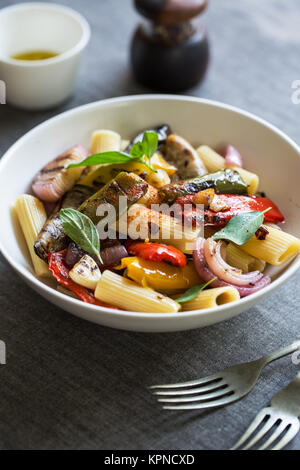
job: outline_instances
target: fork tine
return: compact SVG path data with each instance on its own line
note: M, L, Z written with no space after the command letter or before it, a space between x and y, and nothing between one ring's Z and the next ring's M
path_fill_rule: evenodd
M159 398L158 401L160 402L179 403L201 401L207 401L224 395L227 394L232 391L232 388L231 390L227 384L226 387L225 387L220 390L215 391L211 393L202 394L202 395L184 397L176 398Z
M269 438L259 449L260 450L264 450L268 448L281 434L286 428L288 424L286 421L281 421L281 422L278 427L277 427Z
M202 409L213 408L226 405L237 400L241 397L235 393L233 393L229 396L225 395L224 398L220 398L219 400L213 400L202 403L195 404L181 405L167 405L163 406L163 409L168 410L196 410Z
M296 420L292 423L291 427L278 443L270 450L279 450L286 446L295 436L298 432L300 427L299 421L296 417Z
M267 434L267 432L271 430L271 429L278 419L278 417L269 416L268 420L267 421L259 432L255 435L254 436L246 446L241 449L243 450L247 450L254 446L255 444Z
M265 408L260 411L240 439L230 450L235 450L242 446L249 438L253 433L255 430L264 419L268 413L266 412L267 408Z
M186 387L203 384L208 383L215 380L220 380L223 378L218 374L213 374L213 375L202 378L197 380L185 382L169 384L157 385L150 386L149 389L157 389L162 388L160 389L173 388L177 388Z
M225 381L222 378L220 381L211 383L212 384L206 385L204 384L203 386L196 388L183 389L175 390L171 390L155 391L154 390L153 395L160 395L158 396L169 395L175 396L194 394L198 392L203 393L201 392L206 392L212 390L214 390L222 386L226 385Z

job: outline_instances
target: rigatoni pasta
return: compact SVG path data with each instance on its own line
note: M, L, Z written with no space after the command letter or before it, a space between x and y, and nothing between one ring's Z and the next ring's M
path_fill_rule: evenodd
M226 167L225 159L218 153L208 146L202 144L197 150L198 154L206 166L209 172L214 172L218 170L223 169ZM248 191L250 195L254 194L258 191L259 183L259 178L256 174L246 170L237 166L230 166L233 170L237 171L248 186Z
M251 255L261 259L270 264L276 266L281 266L300 253L300 240L292 235L276 228L267 226L268 233L265 240L260 240L254 235L248 242L241 246L242 250Z
M182 303L182 310L185 311L212 308L232 302L236 301L240 299L239 293L237 289L233 287L221 287L219 288L213 288L202 291L197 297L192 300Z
M15 204L15 210L29 250L35 272L38 277L51 277L47 264L37 256L34 250L34 244L38 235L42 229L47 217L44 207L41 201L35 197L27 194L23 194L16 199Z
M116 132L109 130L98 130L93 132L91 141L90 150L92 154L94 154L111 151L119 151L121 147L121 135Z
M212 173L221 169L225 169L225 159L210 147L206 145L201 145L201 146L197 148L197 152L201 159L205 165L208 171Z
M102 275L95 291L95 296L98 300L109 303L114 302L115 305L122 309L139 312L152 313L175 313L179 311L181 307L176 301L157 292L151 289L142 287L130 280L110 271L106 270Z
M233 243L230 242L227 246L226 251L226 260L228 264L234 267L241 269L243 273L247 273L258 270L258 271L263 272L266 266L266 262L256 257L252 256L244 251L239 247Z

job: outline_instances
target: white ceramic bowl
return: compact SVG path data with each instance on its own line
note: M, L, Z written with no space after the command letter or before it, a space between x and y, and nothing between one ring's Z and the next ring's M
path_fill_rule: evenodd
M5 258L26 283L51 302L71 313L93 322L112 327L137 331L160 332L192 329L208 325L228 319L249 308L274 290L292 275L300 265L300 258L295 259L279 273L275 271L273 283L261 291L239 301L212 309L172 314L148 314L120 311L114 311L90 305L63 295L37 279L33 273L27 250L18 226L12 218L11 209L16 197L27 190L34 174L47 162L67 148L79 142L88 147L92 130L99 128L114 129L127 139L133 136L141 129L163 123L169 123L173 130L183 135L195 145L203 143L213 146L228 143L235 145L241 152L244 158L246 168L257 172L261 178L261 187L282 209L286 217L286 229L300 238L300 220L299 216L300 198L299 178L300 170L300 149L295 143L275 127L248 113L224 104L195 98L165 95L142 95L106 100L86 105L69 111L49 120L32 130L14 144L0 162L0 186L2 190L0 205L1 220L0 247Z
M35 110L47 108L57 105L69 97L73 90L80 57L90 38L90 28L84 17L70 8L50 3L21 3L0 10L0 78L6 85L6 99L8 103L18 107ZM59 55L50 59L35 61L23 61L12 59L13 55L37 50L44 50L58 53Z

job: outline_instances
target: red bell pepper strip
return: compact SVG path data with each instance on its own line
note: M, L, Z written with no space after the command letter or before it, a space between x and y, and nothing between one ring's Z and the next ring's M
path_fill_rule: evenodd
M129 254L140 257L146 260L159 262L161 261L169 263L175 266L181 267L185 266L187 262L186 257L183 253L176 248L172 246L167 245L158 243L150 243L128 241L126 245L127 250Z
M58 282L77 295L83 302L101 306L116 309L116 307L111 306L107 304L101 302L96 299L92 291L76 283L70 278L69 273L70 269L65 262L65 256L67 252L67 249L59 252L49 254L48 257L49 270Z
M263 211L271 207L269 211L264 214L264 222L277 224L285 220L283 215L277 206L269 198L252 196L232 195L223 195L221 194L217 196L219 200L225 203L230 209L218 212L211 211L210 209L204 209L204 224L217 227L226 225L231 218L243 212L256 211ZM184 209L185 204L192 204L195 194L176 199L176 202L182 206L184 215L186 215ZM192 209L195 218L197 218L197 214L200 215L196 208L189 208L189 213Z

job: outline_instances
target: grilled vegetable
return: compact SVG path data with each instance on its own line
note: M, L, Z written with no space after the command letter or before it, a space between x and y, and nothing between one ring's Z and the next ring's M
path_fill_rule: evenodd
M117 269L126 269L125 274L128 277L144 287L150 287L160 292L171 293L182 290L185 290L202 283L192 261L182 268L168 265L167 263L145 260L140 257L130 257L122 259L121 264Z
M243 160L241 155L237 149L231 145L228 145L221 149L220 154L225 158L225 162L226 166L232 166L243 167Z
M116 266L120 263L121 259L128 256L128 253L124 245L123 245L117 240L108 240L108 239L101 242L101 247L103 246L100 252L102 262L101 264L99 260L95 255L90 255L92 259L96 262L98 266L101 271L108 268L112 268ZM73 267L86 253L73 242L71 242L68 247L65 258L66 263L69 267Z
M79 261L79 262L75 264L69 273L71 279L78 284L91 290L95 290L98 282L100 280L101 274L97 264L92 257L88 255L84 255Z
M65 258L65 262L67 266L72 267L77 263L80 261L80 260L85 254L84 250L83 250L76 245L77 244L71 241L67 248Z
M46 165L35 177L32 184L32 189L37 196L41 199L48 202L57 202L65 193L71 189L76 181L80 176L84 168L78 167L69 169L65 168L72 163L77 163L85 159L89 153L82 145L76 145L59 156Z
M201 176L207 173L207 169L196 151L190 144L190 143L183 138L175 134L173 134L168 136L166 143L163 149L163 152L167 160L176 166L178 170L174 177L176 177L176 181Z
M242 179L238 172L228 169L209 174L196 178L171 184L159 189L159 194L162 201L170 204L174 202L177 198L185 195L198 193L200 191L210 188L214 188L217 194L241 194L248 195L247 186Z
M156 173L152 171L146 166L142 162L134 161L109 165L103 165L95 171L88 174L82 181L83 184L93 185L99 187L108 183L120 173L125 171L134 173L138 175L152 185L157 188L159 188L165 185L170 183L170 179L167 172L163 169L158 167L161 163L157 166L152 164L153 168L157 169ZM166 165L168 165L166 161Z
M264 222L272 223L276 224L284 221L284 217L277 206L268 198L251 196L220 195L218 196L220 200L229 206L229 210L215 213L211 211L205 211L205 222L217 226L226 225L231 218L243 212L256 211L260 211L262 212L269 208L272 208L264 213Z
M61 207L59 204L54 212L47 220L38 236L34 246L34 250L39 257L47 262L49 253L57 252L65 249L69 243L69 239L65 232L62 222L59 216L59 212L60 208L69 208L77 209L79 205L93 193L93 189L89 187L81 185L75 185L73 189L66 194L62 201Z
M78 284L71 279L69 273L69 269L65 262L66 249L62 251L55 253L50 253L48 257L49 270L53 275L58 282L65 287L76 294L78 298L84 302L100 306L111 308L116 308L112 306L100 301L96 299L92 291Z
M156 132L158 135L158 144L161 145L165 143L168 135L171 133L171 129L168 125L164 124L150 129L146 129L140 132L131 142L125 151L129 151L133 145L142 140L143 136L146 131L151 132Z
M191 254L193 250L193 246L198 235L198 230L183 226L182 222L171 216L165 212L160 212L145 207L140 204L135 204L125 213L118 219L117 229L120 234L127 234L130 238L135 239L144 240L148 239L154 242L158 242L174 246L183 253Z
M186 256L180 251L176 248L172 246L158 243L152 243L130 242L126 245L129 254L133 255L138 256L146 260L160 262L160 261L165 262L174 266L184 267L186 264Z
M267 198L262 197L235 195L221 194L213 197L211 200L205 201L205 196L208 196L207 192L212 190L208 190L199 193L178 198L175 203L182 206L184 215L186 215L185 204L190 204L186 206L188 211L193 211L195 218L199 213L194 206L191 210L191 204L204 204L204 221L205 225L215 226L213 227L223 226L227 224L231 218L243 212L256 211L264 211L269 208L271 209L264 213L264 222L277 224L284 221L284 216L274 202Z
M118 240L115 240L110 242L114 243L114 244L105 248L100 252L101 256L103 262L100 267L102 271L105 268L112 268L118 265L122 259L123 258L128 256L128 252L123 244L122 246Z
M117 217L119 214L119 197L122 196L127 198L127 203L128 207L135 203L146 194L148 188L148 184L138 176L133 173L120 172L117 177L89 198L80 206L78 210L89 217L95 224L98 224L102 217L96 215L98 207L102 204L111 204L116 210Z

